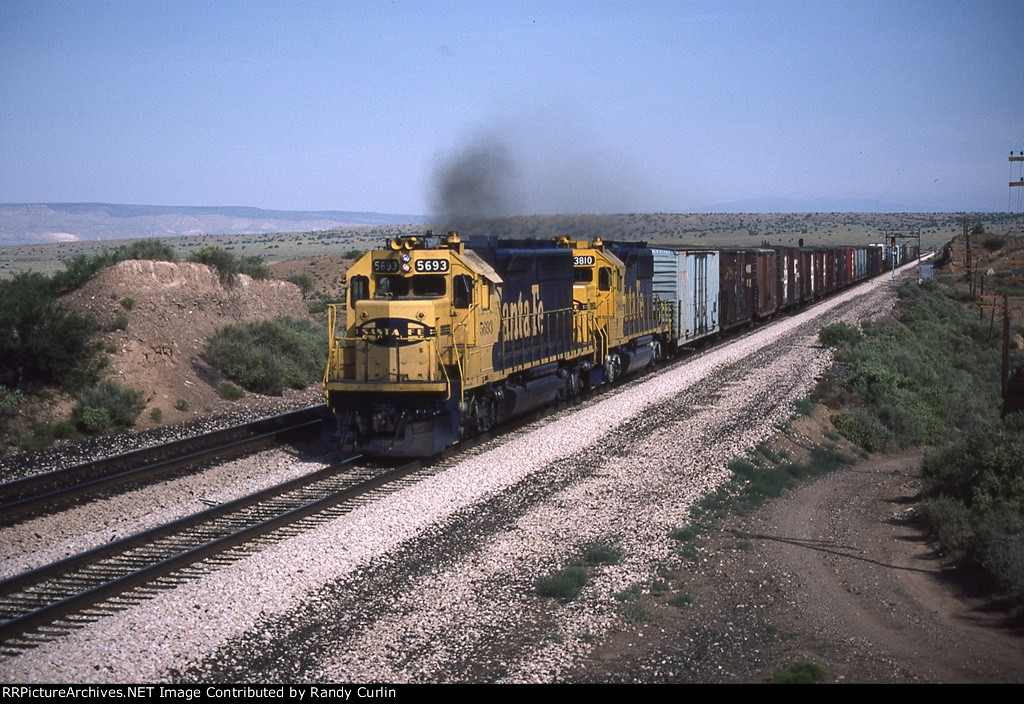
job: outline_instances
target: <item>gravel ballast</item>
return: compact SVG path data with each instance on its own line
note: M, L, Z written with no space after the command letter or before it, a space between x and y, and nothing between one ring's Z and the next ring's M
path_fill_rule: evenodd
M681 566L668 533L685 522L691 505L727 478L727 460L774 435L831 360L829 351L816 345L819 327L840 318L853 322L891 309L894 284L888 275L716 349L458 456L442 471L338 518L20 655L2 660L2 680L95 682L192 680L233 681L557 681L600 637L627 615L622 594L629 589L645 590L661 566ZM622 556L617 564L589 567L591 578L578 599L565 604L536 594L536 580L581 560L586 544L612 543Z

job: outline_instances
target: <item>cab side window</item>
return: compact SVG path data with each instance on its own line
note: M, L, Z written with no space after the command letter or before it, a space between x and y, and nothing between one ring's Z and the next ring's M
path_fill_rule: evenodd
M455 308L460 309L465 309L471 307L473 300L473 277L466 275L458 275L453 277L453 303Z
M598 288L602 291L607 291L611 290L612 270L610 267L600 267L598 274Z
M368 277L362 276L355 276L351 281L349 285L349 305L354 307L357 302L369 298L369 281Z

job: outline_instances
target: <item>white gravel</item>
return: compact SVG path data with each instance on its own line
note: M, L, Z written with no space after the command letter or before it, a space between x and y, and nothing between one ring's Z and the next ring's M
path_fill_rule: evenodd
M0 580L90 549L257 491L320 468L322 464L297 461L283 449L271 449L248 457L221 463L201 472L108 498L89 502L71 509L25 522L16 526L0 527Z
M727 477L726 461L773 435L830 360L828 351L815 346L816 328L841 316L854 322L891 306L890 276L882 277L661 374L620 389L457 458L446 470L299 535L18 656L0 660L0 679L6 682L141 682L166 680L185 670L215 679L377 681L556 681L593 640L618 622L620 605L613 595L629 586L649 582L656 566L672 560L669 530L684 523L691 504ZM332 611L333 594L356 593L376 564L416 560L401 548L424 537L453 543L450 555L397 581L390 592L376 594L356 623ZM598 539L615 539L624 557L618 565L597 568L581 599L563 606L534 594L533 581L581 557L583 545ZM549 478L554 486L482 536L460 533L457 520L517 492L530 493L528 478ZM324 617L312 627L331 643L319 649L316 638L295 632L299 620L307 626L318 615Z

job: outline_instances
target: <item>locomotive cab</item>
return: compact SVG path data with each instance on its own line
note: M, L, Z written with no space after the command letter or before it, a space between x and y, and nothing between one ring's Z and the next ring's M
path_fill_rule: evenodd
M409 456L431 455L458 440L461 431L459 408L465 369L480 358L474 351L480 346L494 343L498 326L494 289L502 279L464 247L456 234L452 233L438 245L415 237L391 240L387 249L370 252L350 269L343 321L339 321L342 305L328 306L330 353L324 382L329 406L338 419L339 441L378 455Z
M641 243L633 243L608 246L598 237L591 241L573 241L566 237L557 241L560 246L572 249L574 285L573 289L574 307L594 312L594 324L587 334L591 336L600 351L606 381L610 382L624 375L638 371L662 356L668 325L668 311L654 298L652 289L653 257L651 250Z

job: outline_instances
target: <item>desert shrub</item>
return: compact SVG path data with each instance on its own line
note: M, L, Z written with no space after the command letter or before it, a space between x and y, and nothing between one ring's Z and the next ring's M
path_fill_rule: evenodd
M244 390L232 383L225 381L218 385L217 392L220 397L226 400L233 401L241 399L245 394Z
M254 279L265 280L270 278L270 271L269 267L262 256L254 255L252 256L244 256L239 259L239 272L247 275Z
M59 385L69 388L77 388L93 379L101 366L99 351L90 339L96 327L93 319L77 314L55 300L49 279L37 273L22 273L8 280L0 281L0 383L10 388L32 391L46 385Z
M279 316L273 320L225 326L217 330L207 343L206 356L209 362L225 376L249 391L271 395L280 395L285 388L303 388L321 378L326 360L326 340L323 332L310 322L285 316Z
M613 565L618 563L621 557L621 552L613 546L602 542L595 542L586 546L584 552L584 561L589 565Z
M113 423L109 412L105 408L89 407L85 407L80 409L78 413L79 425L83 432L91 434L98 434L106 432L110 429Z
M997 236L989 236L982 240L982 247L986 249L987 251L992 252L999 250L1006 244L1006 238Z
M860 331L857 327L842 321L825 326L819 331L819 340L822 345L829 347L837 347L843 344L853 344L859 341L863 337Z
M815 663L807 661L800 661L795 663L787 668L776 671L771 679L770 683L775 684L812 684L820 681L825 678L826 673L823 668Z
M126 297L121 299L120 303L122 307L126 310L131 311L134 307L135 303L135 299L130 297Z
M237 275L240 271L240 263L231 253L221 247L212 245L203 247L190 255L188 261L206 265L216 270L222 284L229 286L233 285Z
M927 453L922 466L922 492L925 498L919 514L934 539L964 566L982 569L994 587L1019 608L1024 608L1024 418L1015 413L1003 422L980 426L945 446Z
M853 443L870 452L878 452L883 451L891 444L893 437L891 432L873 415L862 409L856 409L850 412L837 413L831 416L831 421L841 435Z
M930 537L956 558L962 558L969 546L972 534L970 511L963 503L949 497L942 495L923 501L915 512L928 529Z
M794 400L794 406L798 415L809 416L813 413L815 404L812 400L805 398Z
M1024 515L1018 510L1005 506L1000 506L996 510L984 512L977 521L971 556L991 577L997 590L1018 607L1024 607Z
M9 417L17 406L24 402L24 396L18 389L10 389L0 384L0 426L1 428L8 417Z
M315 291L307 302L307 309L310 314L313 315L324 313L327 309L328 304L332 302L333 300L328 294L322 291Z
M155 423L161 423L163 419L163 411L158 407L156 407L151 410L150 415L151 420Z
M315 284L313 278L307 273L290 272L285 278L285 280L298 286L302 292L304 298L314 291Z
M190 410L190 405L186 400L182 399L175 400L174 407L175 409L184 412Z
M129 320L127 316L123 314L118 314L110 325L109 329L113 331L122 331L126 329L128 325Z
M93 256L83 254L77 255L63 262L64 270L53 274L51 278L51 285L53 293L58 296L76 289L91 279L100 271L120 261L114 252L105 249Z
M102 270L119 262L130 259L177 261L177 256L171 246L154 239L145 239L135 241L111 250L104 249L100 252L92 256L81 254L63 262L64 270L53 275L51 279L52 290L55 295L60 295L78 288Z
M87 389L81 394L75 413L80 425L86 432L99 433L116 426L123 427L132 426L145 405L142 393L136 389L124 386L114 380L107 380Z
M554 573L547 577L539 578L535 584L536 591L540 596L551 597L563 602L571 601L579 595L588 580L588 573L581 567L570 567Z
M117 256L121 259L148 260L177 262L178 258L174 248L169 244L160 240L151 238L136 240L115 250Z

